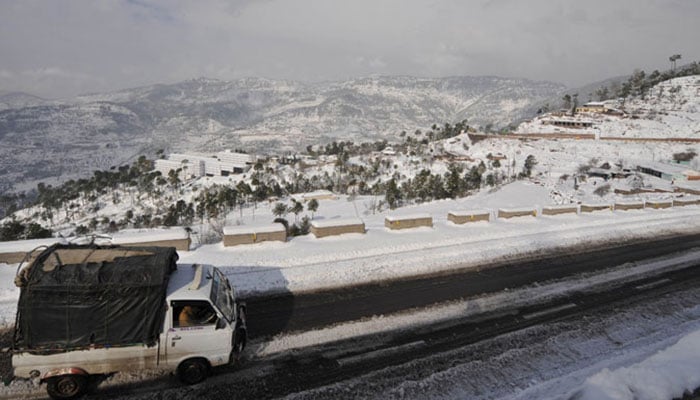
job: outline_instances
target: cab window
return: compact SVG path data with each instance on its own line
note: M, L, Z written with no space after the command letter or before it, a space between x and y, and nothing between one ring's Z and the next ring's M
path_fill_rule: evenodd
M217 322L217 315L214 309L210 303L206 301L173 301L171 304L173 311L173 317L172 326L176 328L213 325Z

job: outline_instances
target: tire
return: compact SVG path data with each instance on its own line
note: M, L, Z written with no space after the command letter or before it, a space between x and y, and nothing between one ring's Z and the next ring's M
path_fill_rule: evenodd
M234 360L239 360L247 342L247 330L244 328L238 328L236 334L235 340L233 348L233 352Z
M191 385L199 383L205 380L209 374L209 365L207 361L203 359L190 359L182 362L177 369L177 377L183 384Z
M65 375L61 376L53 377L47 380L47 394L53 399L74 399L83 395L87 385L87 377L80 375Z

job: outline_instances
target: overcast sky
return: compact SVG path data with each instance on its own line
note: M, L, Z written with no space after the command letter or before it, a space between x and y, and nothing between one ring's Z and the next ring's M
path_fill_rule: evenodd
M201 76L228 80L251 76L308 81L333 80L377 74L437 77L460 75L492 75L556 81L573 87L632 72L636 68L649 70L670 68L669 55L681 53L681 63L700 60L700 0L379 0L138 0L110 1L80 0L0 0L0 91L22 91L51 98L159 83L170 83Z

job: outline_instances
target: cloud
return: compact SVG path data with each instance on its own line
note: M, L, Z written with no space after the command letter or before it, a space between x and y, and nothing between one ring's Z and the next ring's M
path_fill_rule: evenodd
M285 79L322 80L374 74L403 74L425 76L470 75L504 75L579 84L631 72L635 68L651 69L668 67L668 55L679 52L687 62L700 58L700 50L694 41L700 32L696 22L700 11L700 2L647 0L590 1L508 0L355 0L350 2L330 0L273 0L255 1L197 0L152 0L43 2L36 0L5 0L0 6L0 67L0 90L24 90L50 97L74 95L82 92L110 90L159 82L171 82L202 76L223 79L257 76Z

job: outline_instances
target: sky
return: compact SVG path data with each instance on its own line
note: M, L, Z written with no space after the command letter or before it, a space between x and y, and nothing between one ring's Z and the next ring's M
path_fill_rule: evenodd
M157 83L171 83L198 77L232 80L245 77L314 81L337 80L370 75L407 75L428 77L492 75L554 81L574 87L625 74L637 68L647 70L670 68L669 55L682 54L681 63L700 60L700 23L700 0L357 0L121 0L0 0L0 92L21 91L48 98L71 97L81 93L109 91Z

